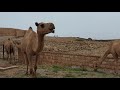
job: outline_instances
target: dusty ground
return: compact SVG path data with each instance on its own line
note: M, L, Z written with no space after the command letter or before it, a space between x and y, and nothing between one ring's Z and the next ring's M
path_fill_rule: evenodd
M110 41L97 41L93 40L91 41L78 38L68 37L69 38L52 37L45 37L45 46L43 51L63 52L68 53L81 54L86 55L90 55L99 56L103 55L106 50L107 50L109 45L112 42ZM67 67L53 66L47 66L43 65L45 66L38 66L37 74L38 78L116 78L120 77L120 75L107 74L100 72L93 72L93 70L90 71L84 70L80 68ZM25 75L26 67L26 65L22 65L18 64L19 67L17 68L7 70L3 71L0 71L0 78L30 78L30 76ZM5 66L5 65L9 66L9 65L8 61L7 61L0 59L0 66ZM0 37L0 43L1 43L6 39L9 37L7 36L5 37ZM12 38L15 40L21 40L21 38L17 38L11 37ZM0 55L1 55L0 57L2 57L2 52ZM0 50L2 51L1 49Z
M90 71L81 68L69 67L53 66L42 65L40 66L39 64L37 72L37 78L119 78L120 76L120 75L108 74L101 72L94 72L92 69L91 71L89 70ZM26 67L26 65L23 65L17 64L18 68L16 68L5 70L4 71L0 70L0 78L31 78L31 76L29 75L25 75ZM0 66L11 66L8 62L8 61L0 59Z

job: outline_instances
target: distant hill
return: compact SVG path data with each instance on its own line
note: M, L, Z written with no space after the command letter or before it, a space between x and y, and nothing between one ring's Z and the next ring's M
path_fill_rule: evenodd
M15 36L19 37L22 36L20 37L24 36L24 35L26 31L26 30L19 29L11 28L0 28L0 36Z

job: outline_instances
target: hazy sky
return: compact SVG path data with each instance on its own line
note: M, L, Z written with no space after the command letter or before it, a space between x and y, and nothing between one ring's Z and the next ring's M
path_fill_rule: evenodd
M30 25L36 32L36 27L34 23L37 21L38 22L52 22L54 23L56 28L55 30L55 34L50 34L47 36L52 36L56 35L66 37L77 37L88 38L90 37L94 39L120 39L120 12L0 12L0 27L15 28L24 29L28 29Z

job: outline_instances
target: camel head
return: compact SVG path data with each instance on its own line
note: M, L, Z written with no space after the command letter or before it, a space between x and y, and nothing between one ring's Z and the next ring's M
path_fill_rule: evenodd
M50 33L54 33L55 31L54 32L55 27L53 23L46 23L40 22L42 23L35 22L35 24L37 27L37 31L39 34L43 34L44 35Z

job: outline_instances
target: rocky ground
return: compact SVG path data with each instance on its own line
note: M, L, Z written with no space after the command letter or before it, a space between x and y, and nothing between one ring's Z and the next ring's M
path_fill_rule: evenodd
M72 67L68 67L54 66L39 65L37 71L37 78L120 78L120 75L108 74L101 72L95 72L91 70L92 71L88 70L90 71L84 69ZM27 75L25 75L26 69L26 65L17 64L18 67L16 68L5 70L0 70L0 78L30 78L33 76ZM7 61L0 59L0 64L1 62L0 66L6 66L4 65L10 66L10 65Z
M43 51L61 52L68 53L77 54L88 55L99 56L103 55L106 50L107 50L109 46L112 41L103 41L87 39L83 39L76 37L66 37L68 38L62 37L45 37L45 45ZM37 76L40 78L50 78L48 77L57 78L68 78L72 77L77 78L91 78L95 77L99 78L112 77L116 77L114 78L120 77L118 74L118 76L111 74L107 74L100 72L87 71L83 70L80 68L65 67L55 66L47 66L43 65L45 66L39 66L38 70L37 71ZM12 69L3 71L0 71L0 77L11 78L28 78L31 76L27 75L29 76L24 75L26 70L26 65L17 65L20 67ZM8 65L9 67L8 61L6 61L2 59L0 59L1 66ZM10 36L6 36L4 37L0 37L0 44L2 45L3 41L9 37ZM14 40L20 41L22 38L23 37L19 38L11 37ZM2 51L2 46L0 47L0 51ZM1 57L2 57L2 52L1 55L0 53Z
M62 52L76 54L88 55L99 56L103 55L106 50L107 50L109 46L112 41L97 41L93 40L91 41L78 38L70 38L72 37L68 38L59 38L61 37L57 38L59 37L54 38L52 37L50 38L46 37L45 41L46 39L45 44L44 51L51 51Z

